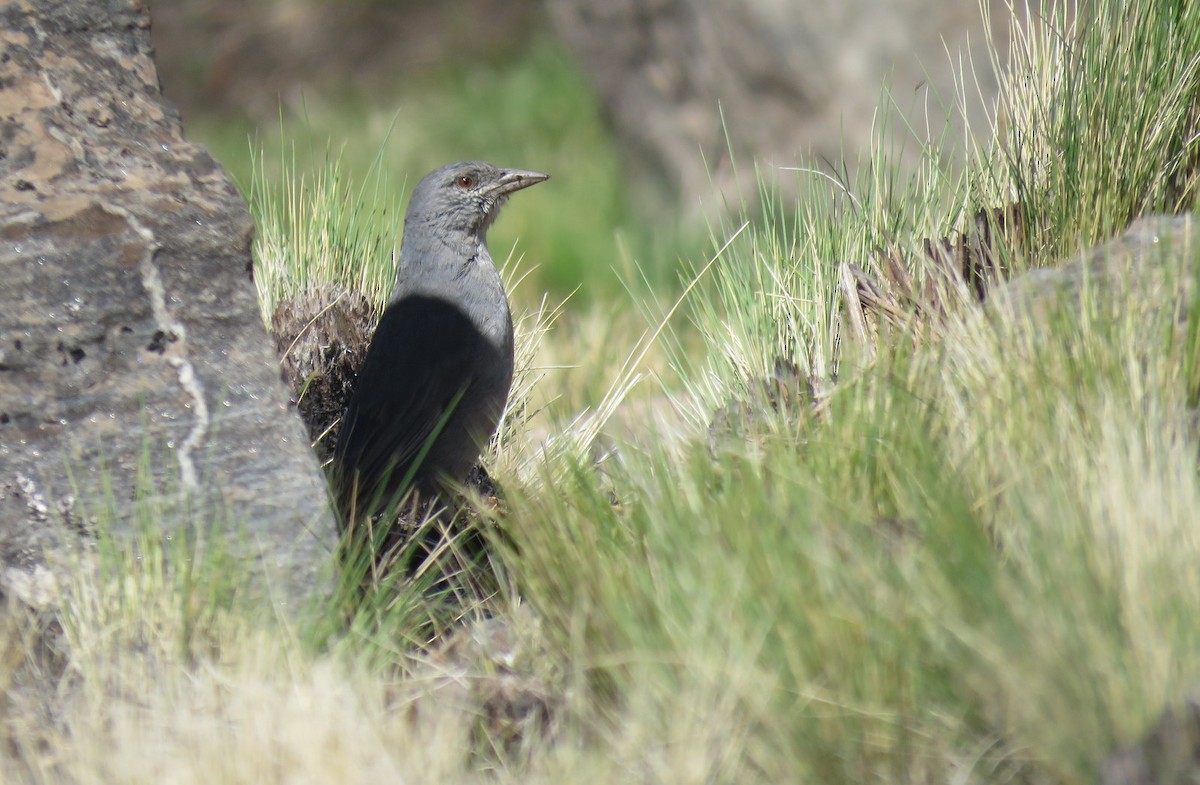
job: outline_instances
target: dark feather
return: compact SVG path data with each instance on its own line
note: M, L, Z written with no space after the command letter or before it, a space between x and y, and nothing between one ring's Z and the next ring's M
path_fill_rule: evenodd
M482 416L466 417L479 408L475 403L493 396L494 380L475 378L476 369L497 367L496 351L456 305L426 296L408 296L390 306L383 314L358 378L345 418L336 454L338 494L345 508L353 501L358 508L382 509L404 491L404 479L411 473L413 486L426 491L436 490L442 474L461 480L471 466L445 465L463 451L457 445L489 437L499 413L493 403Z

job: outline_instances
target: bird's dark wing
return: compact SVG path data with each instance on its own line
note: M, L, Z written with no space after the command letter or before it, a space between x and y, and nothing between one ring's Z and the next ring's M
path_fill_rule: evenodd
M351 502L360 510L377 510L391 501L424 448L431 442L437 428L447 420L450 410L472 381L472 371L485 341L471 321L454 305L434 297L409 296L389 306L382 316L357 379L356 386L347 409L335 455L335 477L343 510L348 510ZM413 474L416 482L436 467L417 466Z

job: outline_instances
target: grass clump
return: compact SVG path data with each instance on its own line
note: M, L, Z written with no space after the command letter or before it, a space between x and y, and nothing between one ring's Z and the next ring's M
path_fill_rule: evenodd
M651 449L608 462L604 485L585 464L554 494L532 493L514 501L514 535L520 547L522 587L587 677L588 694L621 727L638 724L645 739L663 740L683 727L700 738L720 738L698 781L1092 781L1111 751L1138 738L1200 679L1191 619L1200 594L1187 564L1197 557L1197 434L1187 373L1200 347L1178 328L1176 312L1144 292L1093 293L1057 312L1050 328L1015 317L967 322L950 330L939 345L890 344L877 363L842 380L821 408L771 412L750 441L713 450L703 439L674 451ZM1159 263L1172 272L1160 292L1174 293L1200 250L1193 244L1186 259L1164 251Z
M994 178L983 190L991 199L1022 201L1031 220L1030 244L1041 258L1050 259L1112 236L1136 216L1151 212L1181 212L1195 209L1200 186L1200 10L1194 3L1180 1L1160 3L1012 3L1015 16L1026 24L1011 24L1009 61L1001 61L996 47L990 48L995 68L1010 75L1001 83Z
M326 148L324 156L313 165L297 159L295 143L282 155L277 167L282 176L276 180L262 150L254 154L247 196L257 228L254 244L255 278L262 312L267 325L280 302L326 286L363 293L369 301L382 307L395 281L395 261L401 235L402 218L397 197L377 157L358 186L346 168L342 156Z

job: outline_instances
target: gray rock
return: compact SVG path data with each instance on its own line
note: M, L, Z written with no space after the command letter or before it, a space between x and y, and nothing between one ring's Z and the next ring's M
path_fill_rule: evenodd
M988 301L990 306L1041 320L1055 308L1078 300L1086 288L1097 294L1135 294L1138 299L1156 307L1173 307L1181 317L1192 296L1194 274L1200 255L1195 218L1189 214L1175 216L1153 215L1137 219L1119 237L1084 251L1076 257L1056 267L1035 269L1014 278L991 294Z
M1200 780L1200 702L1194 694L1186 698L1180 711L1167 710L1141 741L1122 748L1111 755L1101 766L1099 780L1102 785L1166 785L1194 783Z
M72 545L71 531L86 533L98 518L111 517L117 531L129 531L136 499L153 498L159 523L219 526L238 543L256 575L270 575L279 601L295 603L314 587L333 547L335 529L323 481L300 420L288 405L276 357L259 315L251 270L252 221L230 180L204 150L185 141L178 115L162 101L150 43L147 14L139 0L39 0L0 7L0 350L0 572L0 592L18 593L23 579L3 579L15 569L36 576L43 553ZM139 462L150 468L151 482L139 482Z

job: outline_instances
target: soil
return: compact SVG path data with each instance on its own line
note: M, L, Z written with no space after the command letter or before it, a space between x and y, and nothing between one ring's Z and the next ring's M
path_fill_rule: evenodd
M275 339L284 380L308 429L311 443L323 465L329 460L335 447L340 420L353 390L357 372L366 354L378 317L377 309L360 293L324 286L279 303L272 317L271 331Z

